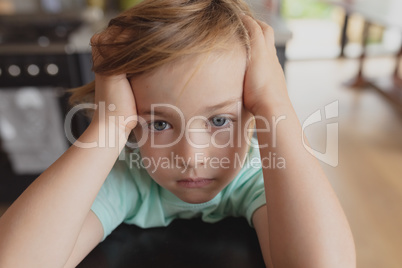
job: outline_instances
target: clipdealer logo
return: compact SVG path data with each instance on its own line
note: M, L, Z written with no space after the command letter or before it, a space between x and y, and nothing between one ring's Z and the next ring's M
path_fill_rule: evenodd
M339 126L338 122L326 124L326 141L325 152L323 153L310 147L306 142L304 138L305 129L310 126L314 124L320 123L333 118L338 118L339 114L339 101L334 101L324 107L325 114L325 118L323 118L321 109L314 112L306 119L302 125L302 140L304 148L311 154L321 161L333 167L338 166L339 160Z
M321 161L329 165L334 167L338 166L338 123L326 123L326 142L325 151L321 152L311 147L305 140L305 130L309 127L316 124L324 122L330 119L337 118L339 114L339 101L334 101L324 107L324 117L320 108L313 113L303 122L301 140L304 147L307 151ZM168 144L158 145L154 143L154 136L150 135L150 137L153 148L167 147L172 146L178 142L182 138L186 138L191 145L197 148L204 148L211 145L220 148L229 146L230 147L236 146L234 139L234 131L241 131L240 129L236 129L231 128L218 131L217 132L226 132L230 133L228 142L222 146L215 143L216 132L211 136L211 144L208 143L203 145L193 144L187 132L203 132L207 131L203 129L193 129L189 128L189 122L184 122L184 115L177 107L167 104L161 104L152 106L162 106L166 108L174 109L181 119L181 132L179 137L173 142ZM71 128L71 121L75 113L81 110L86 109L96 110L97 105L89 102L84 104L80 104L72 108L67 115L64 125L66 136L70 142L81 148L86 148L103 147L107 146L112 147L117 145L112 135L109 135L109 141L106 141L106 129L99 129L99 142L95 142L83 143L79 141L72 135ZM276 142L276 130L277 126L282 120L286 120L286 116L272 117L272 125L267 118L257 116L256 118L264 121L267 128L251 130L258 132L272 132L272 143L270 146L274 148L277 146ZM131 116L127 118L120 116L116 119L121 124L136 120L141 125L147 125L146 121L141 117ZM124 141L129 148L137 148L146 142L149 137L147 128L144 128L146 134L137 141L132 144L128 142ZM106 107L105 103L99 103L99 117L103 120L111 120L105 117L105 113L106 109L113 111L115 107L110 106ZM265 148L268 144L261 145L255 144L246 139L248 144L256 148ZM248 136L250 129L245 129L244 137ZM119 160L125 160L125 154L119 156ZM109 133L113 133L117 130L113 128L108 130ZM197 118L191 119L208 120L206 117ZM239 139L236 145L242 144ZM246 124L250 124L250 119ZM238 139L242 136L238 135ZM122 142L119 139L118 143Z

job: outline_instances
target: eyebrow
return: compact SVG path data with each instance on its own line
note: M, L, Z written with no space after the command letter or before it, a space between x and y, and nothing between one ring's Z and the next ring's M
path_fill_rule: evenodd
M236 98L234 99L230 99L218 104L213 105L209 106L203 108L204 111L213 111L232 105L235 103L241 102L243 100L240 98ZM139 111L138 114L141 115L152 115L164 117L172 117L178 113L169 111L161 110L151 110L147 109L149 110Z
M214 105L208 106L203 109L206 111L212 111L220 109L231 105L235 103L241 102L243 100L240 98L233 98L235 99L230 99L221 103Z
M145 110L143 111L139 111L138 114L141 115L152 115L164 117L172 117L177 113L168 111L160 110Z

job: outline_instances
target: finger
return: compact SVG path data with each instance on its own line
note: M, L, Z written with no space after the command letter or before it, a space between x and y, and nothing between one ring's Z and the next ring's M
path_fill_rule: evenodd
M242 18L244 24L248 32L250 37L251 49L251 58L257 58L261 52L262 51L267 51L266 41L265 40L263 31L260 25L253 19L249 16L245 15Z
M275 46L275 43L274 32L273 28L266 23L260 20L256 20L256 21L261 28L264 36L265 38L266 43L270 45Z

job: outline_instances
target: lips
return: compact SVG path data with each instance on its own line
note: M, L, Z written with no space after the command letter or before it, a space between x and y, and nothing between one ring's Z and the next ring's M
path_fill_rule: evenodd
M206 178L186 178L178 181L178 184L183 187L188 188L199 188L204 187L210 184L214 181L214 179Z

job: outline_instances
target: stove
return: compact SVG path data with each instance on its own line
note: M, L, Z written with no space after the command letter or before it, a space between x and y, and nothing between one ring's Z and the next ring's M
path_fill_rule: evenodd
M0 16L0 190L0 202L11 202L16 199L29 184L67 149L70 144L65 137L63 125L65 116L70 108L68 104L68 96L65 92L66 89L80 86L93 80L94 76L91 71L91 56L89 42L92 33L91 29L83 19L81 12L60 14L29 14ZM88 119L81 115L76 115L72 121L73 134L76 138L84 131L88 124Z

